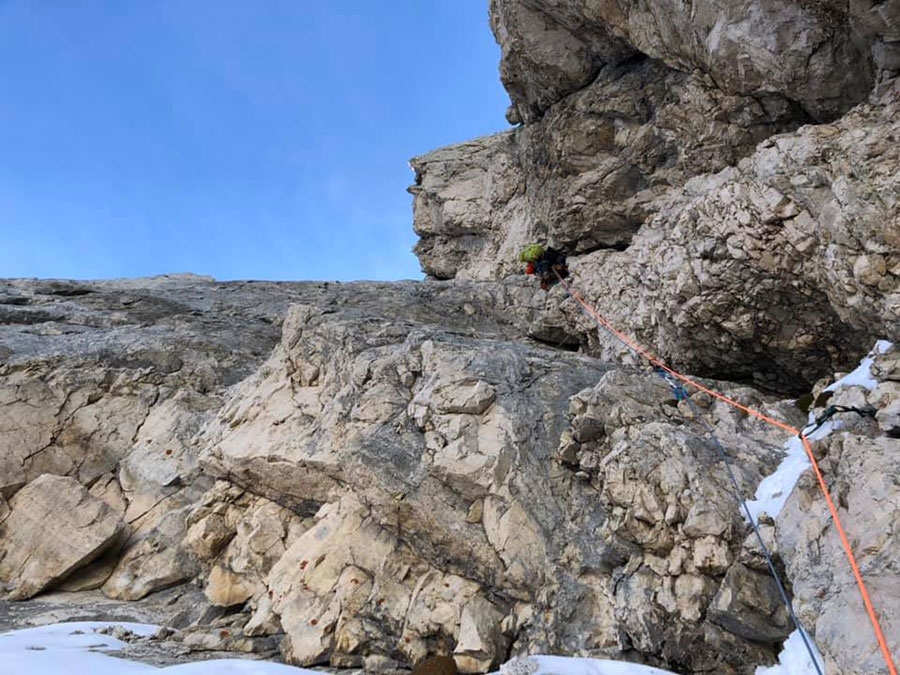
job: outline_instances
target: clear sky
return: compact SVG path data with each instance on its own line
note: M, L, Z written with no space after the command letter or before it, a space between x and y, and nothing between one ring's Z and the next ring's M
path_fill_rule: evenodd
M219 279L381 279L422 278L413 245L409 158L435 148L504 129L507 97L498 80L499 52L488 27L487 0L78 0L0 0L0 277L115 278L178 272L208 273Z

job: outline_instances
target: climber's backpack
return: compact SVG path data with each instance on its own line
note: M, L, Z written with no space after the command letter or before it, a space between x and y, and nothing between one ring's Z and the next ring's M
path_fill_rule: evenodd
M519 259L523 262L535 262L540 259L544 252L544 248L539 244L533 244L526 247L522 252Z

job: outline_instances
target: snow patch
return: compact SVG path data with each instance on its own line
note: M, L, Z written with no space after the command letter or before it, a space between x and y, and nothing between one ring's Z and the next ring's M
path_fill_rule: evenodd
M745 502L753 519L757 521L762 513L766 513L773 518L777 517L799 478L811 466L801 440L797 437L793 437L785 443L785 455L775 472L761 481L756 490L755 499ZM871 390L878 386L878 381L871 376L871 366L876 355L886 353L893 345L890 341L878 340L869 355L862 359L859 366L855 370L828 386L825 390L834 392L846 386L861 386ZM819 440L844 426L839 420L829 420L814 432L806 436L811 440ZM808 425L815 424L815 414L809 413Z
M4 675L60 675L87 675L92 672L101 675L134 675L158 670L149 665L124 661L107 656L104 652L119 650L125 643L111 636L95 633L97 629L109 626L121 626L139 635L150 635L159 628L147 624L125 623L110 624L102 622L71 622L26 629L0 634L0 660Z
M531 656L515 658L500 667L500 675L672 675L672 672L652 667L617 661L556 656L536 655Z
M861 386L869 390L873 389L878 385L878 381L871 376L871 366L876 355L886 353L894 344L885 340L878 340L874 347L866 357L862 359L859 366L852 372L828 386L825 390L834 392L845 386Z
M157 626L133 623L71 622L14 631L0 635L0 672L7 675L150 675L322 675L318 672L275 663L235 658L204 661L161 668L137 662L116 658L107 654L123 647L125 643L114 637L97 633L100 628L119 626L141 636L151 635L158 630ZM513 659L499 668L502 675L673 675L670 671L618 661L552 656L530 656Z
M138 635L149 636L158 630L157 626L133 623L85 622L70 622L20 630L0 634L0 671L5 675L129 675L171 674L180 675L322 675L313 671L269 662L237 659L220 659L160 668L137 662L116 658L107 654L120 649L126 644L114 637L97 633L100 628L120 626Z
M762 513L766 513L773 518L777 517L801 475L812 466L800 438L794 435L785 444L786 454L776 471L762 480L758 486L753 500L747 500L746 505L754 521L758 521ZM813 433L807 436L810 440L820 440L844 425L840 420L829 420ZM811 413L810 424L816 419ZM746 521L746 513L743 514Z
M778 658L778 664L770 667L759 666L756 670L754 675L818 675L815 667L811 661L800 631L795 630L784 643L783 648ZM811 639L807 633L807 638L817 661L821 672L825 673L824 660Z
M755 499L746 501L747 509L754 521L758 521L761 514L766 513L773 518L777 517L799 478L811 465L801 439L795 436L785 443L786 454L776 471L761 481L756 490ZM794 631L785 642L779 657L779 665L757 668L756 675L817 675L817 671L811 660L800 631ZM857 368L825 389L833 393L846 386L860 386L870 390L878 386L878 382L870 372L876 355L885 354L894 344L885 340L879 340ZM829 420L807 436L811 440L819 440L844 426L840 420ZM814 641L806 635L822 673L824 671L824 663ZM808 419L808 426L815 424L815 415L811 412Z

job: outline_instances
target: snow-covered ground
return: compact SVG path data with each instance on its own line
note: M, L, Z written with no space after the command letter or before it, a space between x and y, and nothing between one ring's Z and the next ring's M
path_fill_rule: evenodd
M551 656L536 655L516 658L500 667L500 675L672 675L671 672L652 667L617 661Z
M162 675L320 675L312 671L269 662L235 659L205 661L162 668L109 656L126 644L112 636L101 634L95 631L106 626L121 626L138 635L150 635L158 630L157 626L132 623L71 622L14 631L0 634L0 675L147 675L151 673Z
M156 626L130 623L73 622L26 629L0 634L0 674L5 675L147 675L151 673L158 675L322 675L313 671L270 662L236 659L218 659L161 668L118 658L112 655L125 644L114 637L95 632L102 627L120 626L138 635L149 635L158 630ZM514 659L500 668L501 675L671 675L670 671L623 662L554 656L528 656ZM757 675L816 675L799 635L795 633L787 641L778 666L757 669Z
M110 655L125 645L122 641L95 631L106 626L120 626L139 635L150 635L157 630L157 626L129 623L73 622L26 629L0 634L0 674L5 675L146 675L152 673L159 675L322 675L314 671L269 662L235 659L217 659L161 668L122 659ZM501 668L502 675L671 675L668 671L623 662L550 656L534 656L515 659Z
M800 632L795 630L784 643L782 651L779 655L779 663L770 667L758 667L754 675L818 675L816 669L812 663ZM825 672L824 661L810 638L807 634L807 638L812 646L819 665L820 672Z

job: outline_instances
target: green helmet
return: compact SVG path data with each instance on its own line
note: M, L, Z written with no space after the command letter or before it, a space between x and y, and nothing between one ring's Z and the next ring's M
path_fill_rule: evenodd
M524 249L520 255L520 260L523 262L536 262L544 254L544 248L539 244L531 244Z

